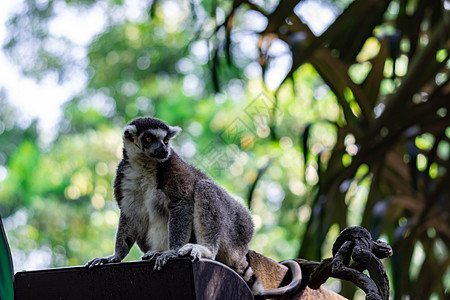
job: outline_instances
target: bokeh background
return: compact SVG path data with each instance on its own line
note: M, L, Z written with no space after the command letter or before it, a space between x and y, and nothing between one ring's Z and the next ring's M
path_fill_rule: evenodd
M450 2L446 0L306 0L299 1L140 0L19 0L2 3L0 36L3 47L0 56L0 211L12 251L15 271L81 265L93 257L112 254L119 210L112 197L111 185L121 154L121 130L126 123L137 116L155 116L184 130L173 142L173 147L185 159L204 171L251 208L257 231L250 247L276 260L300 257L317 261L331 256L331 247L340 230L353 225L362 225L370 230L374 238L390 242L395 256L384 261L389 274L392 299L448 299L450 284L450 180L449 175L450 107L449 64ZM330 281L327 286L350 298L365 298L363 293L340 281ZM141 253L135 246L126 260L140 260Z

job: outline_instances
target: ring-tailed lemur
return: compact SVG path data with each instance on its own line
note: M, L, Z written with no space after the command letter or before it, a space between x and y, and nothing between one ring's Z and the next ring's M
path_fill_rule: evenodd
M255 294L260 294L264 288L256 278L249 264L247 256L249 243L254 233L254 227L250 212L213 181L200 171L187 163L178 156L169 145L169 140L179 134L182 128L170 126L155 118L137 118L129 123L123 130L123 157L118 166L114 184L114 195L120 209L120 215L115 244L115 254L104 258L94 258L86 264L90 267L123 260L135 242L144 253L142 260L155 259L155 269L160 269L172 258L189 255L194 259L206 258L215 259L233 268L247 283Z

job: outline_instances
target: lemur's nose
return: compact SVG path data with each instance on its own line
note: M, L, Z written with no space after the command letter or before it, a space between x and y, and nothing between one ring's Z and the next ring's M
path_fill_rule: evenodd
M155 152L156 152L156 156L159 158L165 158L168 154L168 150L165 148L163 143L161 142L162 144L157 148Z

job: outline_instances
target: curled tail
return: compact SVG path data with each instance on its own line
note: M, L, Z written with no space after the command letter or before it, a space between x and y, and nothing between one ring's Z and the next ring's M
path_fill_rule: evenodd
M242 277L249 287L254 295L262 295L264 291L264 287L260 281L258 279L252 268L250 263L250 259L251 259L249 254L248 252L245 256L245 262L244 266L241 270L237 270L237 273Z
M285 261L281 263L278 263L254 251L249 250L246 256L246 259L249 265L245 276L249 278L248 282L247 282L255 296L263 296L267 298L276 298L282 296L287 296L293 294L299 289L302 282L302 275L300 267L297 262L290 260ZM290 283L286 285L280 286L285 281L287 272L290 272Z

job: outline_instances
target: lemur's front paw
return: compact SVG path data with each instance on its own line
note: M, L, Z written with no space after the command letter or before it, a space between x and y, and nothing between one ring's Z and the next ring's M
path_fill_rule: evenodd
M202 245L188 243L178 250L179 257L180 256L185 256L189 255L190 256L192 260L197 261L202 258L205 258L214 259L214 255L212 253L208 248Z
M178 256L177 251L173 250L171 250L164 252L160 253L156 259L154 270L156 270L160 271L162 268L162 267L166 265L168 260L173 258L177 258Z
M110 256L102 258L94 258L88 262L86 263L85 267L91 268L94 267L102 265L111 263L120 262L121 260L115 256L113 255Z
M142 260L154 260L162 254L165 252L162 252L150 250L151 251L147 251L142 257Z

